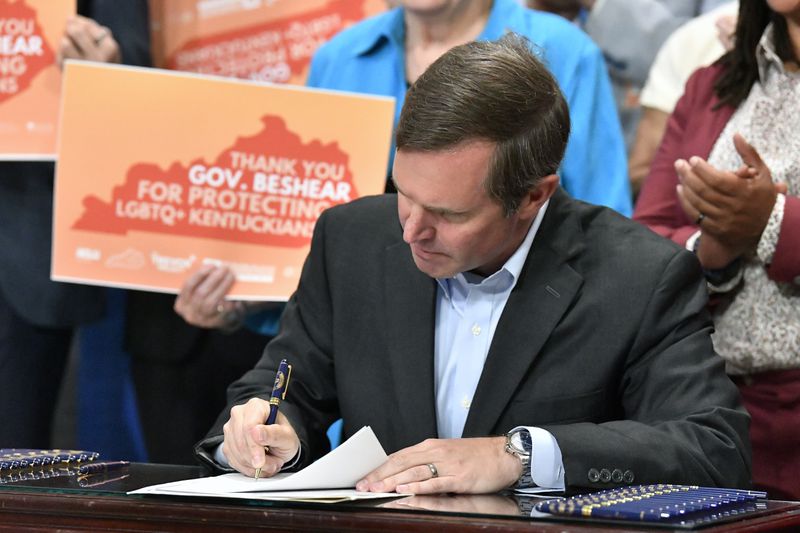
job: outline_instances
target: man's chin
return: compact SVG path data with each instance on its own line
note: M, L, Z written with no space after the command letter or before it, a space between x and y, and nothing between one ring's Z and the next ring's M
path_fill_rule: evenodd
M420 258L412 253L413 260L418 270L432 278L443 279L455 276L458 273L452 271L452 267L448 267L448 265L442 264L437 264L434 262Z

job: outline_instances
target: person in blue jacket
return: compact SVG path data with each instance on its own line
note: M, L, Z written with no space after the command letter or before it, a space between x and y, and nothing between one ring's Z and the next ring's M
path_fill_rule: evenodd
M568 102L573 129L559 174L563 188L575 198L610 207L627 216L632 213L631 195L628 178L625 146L604 59L598 47L578 28L561 17L525 8L515 0L399 0L395 9L363 21L343 31L319 48L313 57L307 85L311 87L332 89L396 97L396 124L407 88L435 59L454 46L474 40L496 40L509 30L524 36L532 42L558 82Z

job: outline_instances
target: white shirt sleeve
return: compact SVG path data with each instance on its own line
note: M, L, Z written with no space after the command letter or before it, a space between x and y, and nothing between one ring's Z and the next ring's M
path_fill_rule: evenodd
M780 231L784 216L785 204L785 195L778 194L767 224L759 240L757 247L757 255L763 264L769 265L772 261L780 235Z
M215 449L213 455L213 459L219 466L225 470L233 471L226 457L223 452L222 448L222 444L219 444Z
M530 433L532 445L531 466L531 474L533 482L539 487L548 488L555 490L565 490L563 461L561 451L555 438L551 433L541 428L520 426L514 429L525 429Z

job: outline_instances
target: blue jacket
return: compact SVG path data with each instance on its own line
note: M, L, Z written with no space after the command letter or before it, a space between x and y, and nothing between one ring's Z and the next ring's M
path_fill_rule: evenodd
M574 197L589 202L608 206L627 216L631 215L632 207L624 142L604 60L597 46L578 28L561 17L524 8L514 0L495 0L485 27L478 40L496 40L509 30L529 38L539 50L540 55L558 81L570 108L572 131L560 173L562 186ZM347 28L317 50L313 58L307 84L313 87L396 97L395 125L399 116L407 88L404 51L405 29L402 8L397 8Z

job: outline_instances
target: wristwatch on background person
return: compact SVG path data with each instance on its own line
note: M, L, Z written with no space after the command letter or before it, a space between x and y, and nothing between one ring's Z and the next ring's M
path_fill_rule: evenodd
M505 451L518 458L522 465L522 472L520 477L513 486L513 488L523 488L535 486L532 479L531 464L531 459L533 451L531 436L528 430L524 428L518 428L511 431L506 434Z
M703 266L703 273L705 278L709 285L709 291L713 293L723 292L727 292L733 289L740 282L742 271L742 257L738 257L727 265L718 269L707 269ZM692 250L696 256L702 236L698 236L692 244Z

